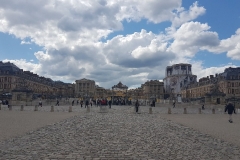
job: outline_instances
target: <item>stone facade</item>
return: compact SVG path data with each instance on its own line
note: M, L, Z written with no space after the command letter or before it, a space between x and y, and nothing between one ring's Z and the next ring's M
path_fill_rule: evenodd
M93 80L91 80L83 78L83 79L78 80L74 81L76 82L75 87L75 96L80 98L85 99L94 98L95 94L95 81Z
M144 99L145 99L143 91L143 87L142 86L135 89L132 89L128 90L128 96L131 100Z
M37 97L46 98L55 98L68 96L73 94L74 90L73 89L72 84L64 83L60 81L54 81L49 78L42 77L38 75L28 71L24 71L12 63L9 62L5 63L1 61L0 62L0 93L1 95L9 93L12 94L13 91L21 93L23 91L31 91L32 93L32 97L33 99ZM20 95L16 95L16 97L21 97Z
M207 103L222 104L226 103L226 101L233 101L237 103L239 102L240 98L240 67L236 68L233 68L229 67L231 68L226 68L223 73L212 75L199 79L199 82L198 82L191 84L184 88L182 88L182 97L188 99L201 99L205 102Z
M155 100L156 101L164 98L164 83L159 81L160 80L151 80L146 82L142 85L143 91L143 97L144 95L143 99L151 100Z
M106 89L102 87L99 87L97 84L95 87L95 97L94 95L95 99L104 99L108 97L109 97L108 93Z
M165 92L167 94L169 94L170 99L176 99L180 94L181 96L181 88L185 86L188 86L189 84L197 82L197 76L192 74L191 64L187 64L181 63L179 64L175 64L171 66L167 66L165 74L165 78L163 79Z

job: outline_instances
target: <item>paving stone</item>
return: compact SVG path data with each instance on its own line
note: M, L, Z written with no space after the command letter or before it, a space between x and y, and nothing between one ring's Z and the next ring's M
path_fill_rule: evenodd
M74 116L57 123L40 128L34 131L29 132L24 135L9 139L0 142L0 155L1 159L71 159L125 159L147 159L151 160L156 159L214 159L218 160L233 159L240 159L240 151L238 147L234 145L192 129L161 118L158 113L163 112L167 113L167 109L155 108L153 114L148 114L148 107L141 109L141 114L136 114L132 112L132 107L126 106L114 106L106 113L99 113L99 108L95 107L91 107L91 112L87 113L85 109L73 106L73 112L79 112L79 116ZM63 111L68 114L67 106L60 106L55 108L56 111ZM49 112L49 107L41 107L38 112ZM29 107L24 107L24 111L31 111ZM195 112L188 108L188 113L193 113ZM182 113L183 110L178 109L176 112ZM208 112L205 109L203 114ZM208 113L211 114L211 109Z

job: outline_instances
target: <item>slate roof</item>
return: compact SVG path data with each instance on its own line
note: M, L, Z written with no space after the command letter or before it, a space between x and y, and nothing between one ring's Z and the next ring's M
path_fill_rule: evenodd
M0 68L1 72L3 72L8 71L9 73L10 74L15 73L21 70L21 69L17 67L17 66L12 63L8 62L4 63L5 62L0 61Z
M113 86L112 88L129 88L127 86L122 84L120 80L120 82L118 84Z

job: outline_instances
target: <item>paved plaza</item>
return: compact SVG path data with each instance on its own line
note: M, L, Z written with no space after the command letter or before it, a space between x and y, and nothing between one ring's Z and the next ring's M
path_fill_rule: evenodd
M198 108L188 108L188 114L183 114L183 108L180 107L172 108L172 115L167 114L169 108L158 106L153 109L153 114L149 114L149 107L141 105L140 114L135 114L133 106L114 106L105 113L99 113L99 107L91 107L88 113L86 108L78 106L73 106L73 112L68 113L68 106L55 106L54 112L50 112L50 106L44 106L35 111L33 106L25 106L24 111L20 111L20 106L13 106L13 110L9 111L7 107L3 106L0 112L1 141L0 142L0 159L4 160L9 159L27 160L40 159L51 160L64 159L103 159L107 160L114 159L141 159L145 160L150 159L194 160L211 159L217 160L240 159L240 148L239 114L233 116L234 122L231 124L226 121L228 117L221 109L217 109L215 114L212 114L210 108L203 111L202 114L198 114Z

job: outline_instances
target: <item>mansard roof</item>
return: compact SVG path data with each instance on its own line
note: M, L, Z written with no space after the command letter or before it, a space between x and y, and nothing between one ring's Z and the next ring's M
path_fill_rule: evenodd
M20 70L17 66L12 63L8 62L4 63L5 62L0 61L0 68L1 72L5 72L7 71L10 73L8 74L19 72L17 71L21 71Z
M66 85L68 84L60 81L54 81L50 78L46 78L37 74L33 73L29 71L24 71L16 66L15 64L8 62L4 62L0 61L0 74L5 75L12 75L16 76L33 81L37 82L54 87L63 86L61 85Z
M127 86L122 84L120 80L120 82L118 84L113 86L112 88L117 88L128 89L128 87Z
M159 84L163 85L163 82L161 82L158 80L149 80L142 85L145 85L155 84Z
M227 80L232 80L232 76L239 76L240 74L240 67L235 68L229 67L230 68L226 68L223 73L219 74L222 76Z

